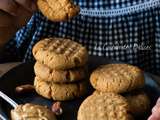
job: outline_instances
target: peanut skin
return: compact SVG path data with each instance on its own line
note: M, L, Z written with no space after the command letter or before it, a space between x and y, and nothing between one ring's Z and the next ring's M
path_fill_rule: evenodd
M25 93L32 92L35 90L33 85L27 84L25 85L17 86L15 90L17 92L15 93L21 94Z
M61 103L59 102L57 102L53 104L51 110L52 108L52 112L57 115L61 115L63 112L63 111L61 107Z

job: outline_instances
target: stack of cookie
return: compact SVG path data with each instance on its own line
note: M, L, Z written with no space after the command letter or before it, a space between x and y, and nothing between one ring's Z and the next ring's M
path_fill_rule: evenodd
M68 39L58 38L47 38L45 39L40 41L34 46L33 50L33 54L35 58L37 61L35 64L34 68L36 76L35 78L34 85L37 92L39 94L46 98L50 99L63 101L65 100L69 100L85 95L87 91L88 86L88 82L86 78L85 80L86 74L86 64L88 60L88 54L86 48L79 44L79 43L72 41Z
M105 65L101 66L94 71L93 72L90 77L90 81L92 85L96 90L96 91L81 104L78 114L78 120L107 120L105 119L112 120L131 120L135 117L140 115L144 115L144 113L146 113L149 108L150 102L148 97L145 92L141 90L144 86L145 83L143 71L141 70L137 67L131 65L125 64L107 64L109 65ZM86 114L87 112L91 114Z

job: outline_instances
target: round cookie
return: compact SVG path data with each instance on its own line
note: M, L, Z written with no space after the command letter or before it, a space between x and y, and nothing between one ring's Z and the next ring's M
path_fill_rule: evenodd
M65 70L60 70L50 69L49 67L38 62L36 62L34 66L34 70L36 75L37 76L44 80L49 82L62 83L68 83L78 81L84 79L85 79L86 71L84 67L71 69Z
M84 100L82 104L80 106L78 113L77 120L130 120L131 116L128 112L129 108L128 104L125 98L117 94L113 93L107 93L103 94L95 93L97 94L93 94Z
M150 107L150 101L148 95L141 91L137 91L135 92L129 93L126 95L123 96L127 99L130 109L131 113L136 116L143 115L148 112L148 111Z
M84 66L86 63L88 59L88 53L85 47L84 47L80 44L71 40L67 39L59 38L46 38L46 39L39 41L33 48L33 55L37 61L41 62L41 63L46 65L50 67L52 69L61 69L63 70L77 67Z
M48 82L44 81L37 77L35 77L34 85L35 87L36 92L40 95L41 95L46 98L50 99L52 98L53 100L57 100L61 101L70 100L83 96L87 93L88 87L88 82L84 80L85 81L76 82L78 83L64 84L57 84L52 82Z
M52 114L54 113L50 111L47 107L39 105L31 104L32 103L27 103L23 105L19 105L13 110L11 110L11 119L14 120L57 120L55 114Z
M64 21L68 20L77 15L78 15L79 11L80 13L80 8L76 5L73 4L71 0L38 0L37 3L39 9L42 13L45 16L50 20L56 22Z
M125 64L109 64L107 65L103 65L98 68L94 71L93 72L90 77L90 81L92 85L96 90L104 92L110 92L121 93L126 92L143 87L144 85L144 76L143 71L142 71L137 67L131 65Z

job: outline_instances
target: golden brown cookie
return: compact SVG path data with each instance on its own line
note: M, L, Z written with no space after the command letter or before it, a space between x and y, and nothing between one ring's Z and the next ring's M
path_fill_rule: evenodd
M86 71L84 67L71 69L65 70L60 70L50 69L49 67L38 62L36 62L34 68L34 69L36 76L37 76L44 80L49 82L62 83L68 83L78 81L80 80L85 79Z
M80 13L80 9L76 4L75 6L71 0L37 0L37 3L38 7L44 16L45 16L50 20L56 22L62 21L66 21L66 20L70 19L75 16L78 15L79 11Z
M114 93L110 93L100 94L96 93L98 94L93 94L84 100L79 109L78 114L77 120L130 120L131 116L128 112L129 108L128 104L125 98L119 95Z
M80 44L71 40L67 39L59 38L46 38L46 39L39 41L33 48L33 54L36 60L48 66L52 69L60 69L65 70L63 69L68 69L76 67L84 66L86 63L88 59L88 53L85 47L84 47Z
M85 95L86 94L88 89L88 84L86 80L75 83L67 84L59 84L48 82L45 81L40 79L41 78L36 77L34 83L35 88L38 94L41 95L46 98L50 99L63 101L67 100L71 100Z
M148 112L148 111L150 107L150 101L148 95L141 91L137 91L135 92L130 93L126 95L125 96L125 97L127 100L130 107L130 110L132 114L136 116L143 115Z
M142 71L137 67L131 65L125 64L107 64L109 65L105 65L101 66L94 71L93 72L90 77L90 81L92 85L96 90L104 92L110 92L121 93L126 92L143 87L144 85L144 76L143 71Z
M24 105L19 105L13 110L11 110L11 119L14 120L57 120L55 114L52 114L54 113L50 111L47 107L39 105L31 104L32 103L27 103Z

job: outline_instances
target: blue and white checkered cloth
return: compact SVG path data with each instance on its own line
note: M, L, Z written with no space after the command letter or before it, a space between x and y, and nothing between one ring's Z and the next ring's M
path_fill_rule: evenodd
M160 72L160 0L90 0L89 2L86 0L75 0L74 2L80 6L81 10L80 14L76 17L71 20L64 22L55 23L48 20L39 12L35 13L27 25L22 29L18 31L14 39L10 40L6 47L6 56L25 61L30 61L34 60L32 54L32 48L36 42L46 37L58 37L69 38L78 42L86 46L89 50L89 54L94 55L101 56L120 61L126 62L132 64L137 65L147 71L159 74Z

